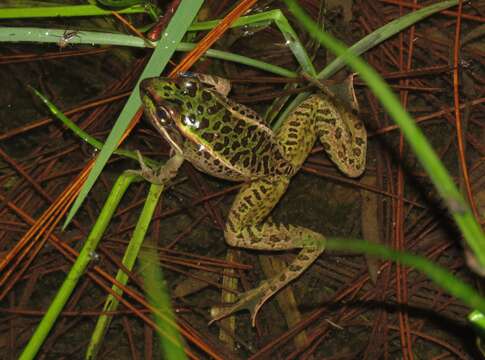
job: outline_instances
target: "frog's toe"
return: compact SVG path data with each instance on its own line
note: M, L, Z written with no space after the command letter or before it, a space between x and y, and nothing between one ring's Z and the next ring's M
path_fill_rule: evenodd
M211 308L211 320L209 325L216 321L226 317L236 312L243 310L248 310L250 313L252 326L254 327L257 314L263 305L273 293L267 281L263 283L263 284L256 288L238 295L238 300L235 302L226 306L215 306Z

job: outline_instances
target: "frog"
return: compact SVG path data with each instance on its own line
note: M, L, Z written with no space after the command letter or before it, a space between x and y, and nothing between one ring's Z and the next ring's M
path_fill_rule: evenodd
M330 159L343 174L355 178L361 176L365 169L367 142L366 130L362 121L352 109L331 94L322 91L313 93L292 110L277 130L273 131L255 110L231 100L228 94L231 88L226 79L214 76L192 73L184 73L172 78L158 77L142 80L140 90L145 116L171 147L178 165L185 160L204 173L221 179L243 183L230 208L224 228L224 239L230 247L264 251L287 251L298 249L298 253L285 270L272 278L264 280L256 287L237 295L236 301L225 306L213 306L211 313L211 323L241 310L248 310L254 327L257 314L265 302L286 285L299 277L325 250L325 236L306 227L275 222L271 217L270 213L286 191L293 176L297 174L318 140Z

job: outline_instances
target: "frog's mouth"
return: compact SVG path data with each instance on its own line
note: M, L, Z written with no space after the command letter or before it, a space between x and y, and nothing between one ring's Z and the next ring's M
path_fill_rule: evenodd
M160 96L154 87L152 81L157 79L145 79L140 86L140 91L141 97L145 110L145 114L148 119L155 128L166 140L175 151L181 154L183 153L182 148L183 140L175 124L175 119L179 114L175 107L171 106L170 102Z

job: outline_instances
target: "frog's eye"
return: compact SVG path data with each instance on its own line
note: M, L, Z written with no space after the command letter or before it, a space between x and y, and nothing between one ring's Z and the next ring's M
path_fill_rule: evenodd
M195 96L197 88L197 84L193 78L187 78L182 82L181 87L182 90L184 95L187 95L193 97Z
M170 115L167 110L163 107L158 107L157 110L157 117L162 124L163 124L167 123L170 118Z

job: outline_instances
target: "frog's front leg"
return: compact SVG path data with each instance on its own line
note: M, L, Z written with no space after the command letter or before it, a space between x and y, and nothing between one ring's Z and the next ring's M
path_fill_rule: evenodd
M297 248L301 248L300 252L290 265L280 274L268 280L263 281L257 288L248 291L239 295L236 302L227 307L216 307L212 309L212 321L220 319L240 310L245 309L250 310L253 327L258 312L262 305L275 293L287 284L302 274L318 257L323 251L323 246L325 239L322 235L306 228L297 226L273 223L270 219L266 219L269 213L277 203L286 190L289 180L283 176L270 179L263 179L257 180L243 186L236 198L229 213L225 231L225 238L229 245L242 248L262 250L287 250Z
M182 164L184 160L183 154L179 152L175 151L175 154L163 165L157 170L152 169L146 165L140 152L138 150L137 154L141 170L131 170L131 172L137 174L141 176L148 181L152 183L159 184L166 184L170 180L176 176L179 168Z

